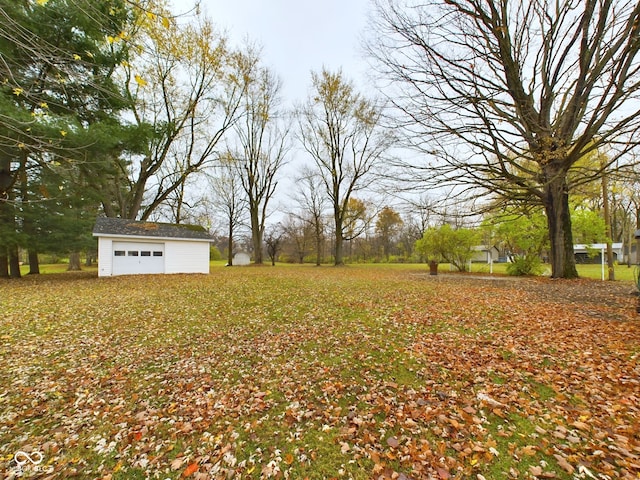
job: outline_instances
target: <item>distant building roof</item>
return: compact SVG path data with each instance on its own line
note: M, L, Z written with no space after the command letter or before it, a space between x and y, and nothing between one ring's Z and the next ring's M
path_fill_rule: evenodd
M599 250L607 248L607 243L594 243L592 244L574 244L574 252L580 251L595 250ZM617 250L621 250L624 244L620 243L612 243L612 249Z
M159 223L153 222L128 220L130 219L98 217L93 230L93 236L124 236L145 237L168 238L202 240L212 240L211 236L204 227L195 225Z

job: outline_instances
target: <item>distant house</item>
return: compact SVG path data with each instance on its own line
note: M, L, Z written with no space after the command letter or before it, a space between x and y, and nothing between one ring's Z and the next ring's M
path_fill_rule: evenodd
M485 263L499 262L499 250L494 246L483 245L473 246L472 251L473 249L474 253L471 260L472 262Z
M139 221L116 218L97 218L93 233L98 240L98 276L107 276L139 274L209 273L209 262L211 237L203 227L190 225L179 225Z
M606 252L607 245L604 243L596 243L592 244L574 244L574 254L577 263L585 263L599 264L604 262L604 255ZM623 243L612 243L612 249L614 261L620 261L624 258Z

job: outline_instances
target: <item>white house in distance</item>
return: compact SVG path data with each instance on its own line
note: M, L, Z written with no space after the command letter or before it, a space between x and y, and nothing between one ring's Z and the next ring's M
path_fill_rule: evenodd
M213 239L203 227L191 225L179 225L139 221L117 218L97 218L93 233L98 240L98 277L109 276L139 274L209 273L210 243Z
M473 262L486 262L487 264L494 263L499 261L499 250L495 246L483 245L473 246L472 251L473 249L474 253L471 260Z
M576 260L580 263L605 263L605 256L607 245L606 243L597 243L593 244L574 244L574 255L576 256ZM624 257L623 243L612 243L612 250L614 257L614 261L621 261ZM598 258L588 262L589 256L595 253Z

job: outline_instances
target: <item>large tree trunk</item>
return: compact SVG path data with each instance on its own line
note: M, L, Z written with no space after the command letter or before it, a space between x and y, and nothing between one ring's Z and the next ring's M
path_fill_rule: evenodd
M636 265L640 265L640 236L637 240L636 245ZM636 210L636 228L639 232L640 230L640 208Z
M544 204L549 232L550 244L550 260L552 271L552 278L578 278L574 254L568 191L565 172L559 168L555 168L552 164L548 164L543 167L543 173L546 178Z
M344 265L343 252L343 245L342 222L338 215L336 215L335 222L336 231L335 234L335 266L339 266Z
M29 275L38 274L40 274L39 265L38 253L36 249L32 248L28 250L29 268Z
M608 270L608 281L615 281L614 259L613 254L612 243L613 235L611 217L609 202L608 180L606 172L602 177L603 203L603 213L605 224L606 238L606 255Z
M2 253L1 255L0 253L0 278L9 278L9 262L8 257L6 254Z
M9 250L9 273L11 278L21 278L20 265L18 250L18 246L12 246Z
M233 232L234 228L233 221L230 217L229 221L228 242L227 248L228 252L227 266L232 266L233 264Z
M316 241L316 266L320 266L321 265L322 255L322 232L320 228L319 220L317 220L316 223L315 233Z
M67 270L70 271L80 271L81 269L80 254L79 252L72 252L69 257L69 265Z
M262 242L262 231L258 217L258 211L257 206L255 208L251 208L250 214L251 218L252 242L254 251L254 263L258 265L263 265Z

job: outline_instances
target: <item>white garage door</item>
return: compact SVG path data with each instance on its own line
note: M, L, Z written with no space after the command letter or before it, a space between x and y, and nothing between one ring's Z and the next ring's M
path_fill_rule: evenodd
M118 242L113 242L113 275L140 274L151 274L164 273L164 244L160 243Z

